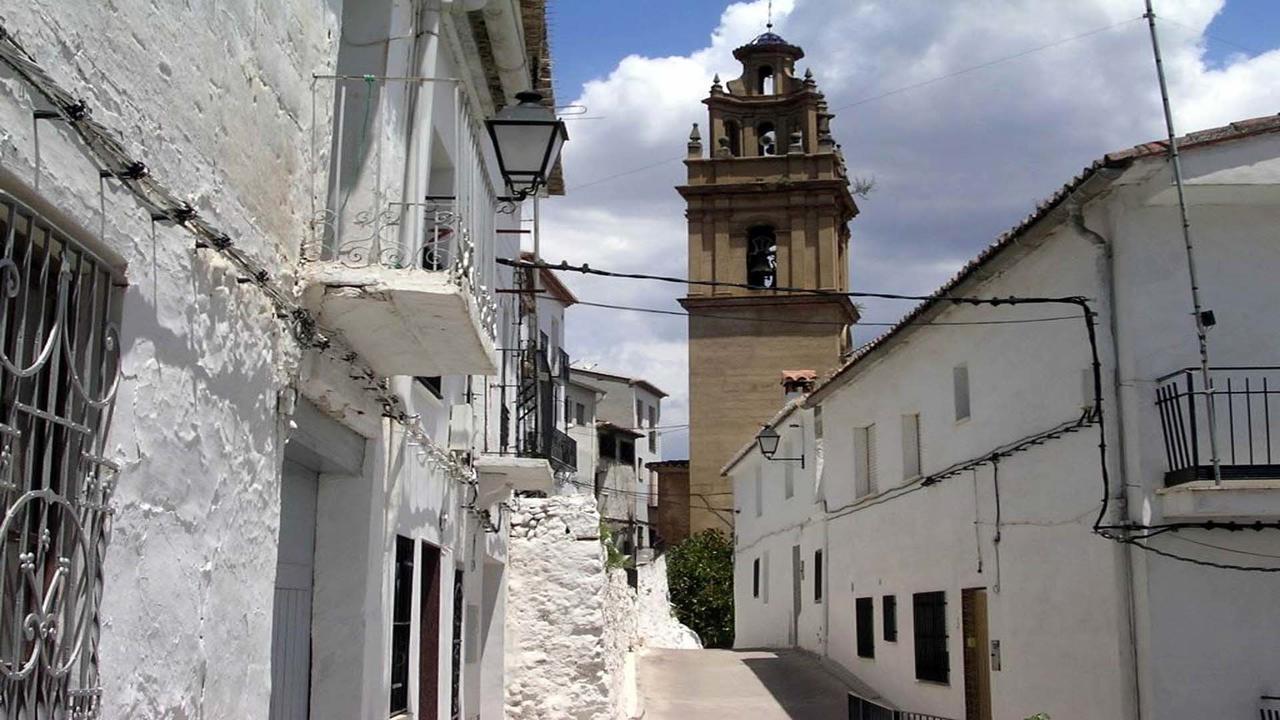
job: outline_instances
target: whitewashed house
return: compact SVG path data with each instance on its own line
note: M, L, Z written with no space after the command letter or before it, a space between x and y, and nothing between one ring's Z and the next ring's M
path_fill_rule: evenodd
M596 494L602 518L625 535L621 544L629 554L633 549L641 561L650 559L657 535L656 528L650 517L658 502L657 473L646 465L661 459L661 434L659 428L662 400L668 394L646 380L608 373L592 369L571 368L570 380L583 390L599 390L595 405L596 448L594 472L589 474L580 467L577 485Z
M0 604L0 715L6 718L133 717L280 718L502 718L507 497L520 483L553 485L547 455L507 454L501 419L515 412L519 371L500 354L529 337L512 274L495 260L518 257L522 209L506 195L483 122L522 90L540 90L551 104L543 3L537 0L212 4L121 2L7 7L0 36L0 268L7 292L0 300L0 508L4 522Z
M1223 483L1212 480L1207 418L1177 200L1162 142L1105 156L1065 186L885 334L864 347L802 400L792 401L769 422L781 441L771 460L750 443L727 465L738 513L735 566L736 645L801 646L834 662L867 687L855 710L873 712L873 703L938 718L1114 718L1185 719L1257 717L1280 693L1280 432L1278 349L1280 290L1280 117L1266 117L1189 135L1181 140L1190 214L1205 306L1216 315L1209 336ZM955 300L1009 298L1083 298L1094 313L1102 415L1095 411L1093 356L1082 305L1075 301L995 304Z

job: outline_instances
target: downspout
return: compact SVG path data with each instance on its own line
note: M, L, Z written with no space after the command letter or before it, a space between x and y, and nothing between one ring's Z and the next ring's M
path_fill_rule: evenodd
M491 0L483 9L485 25L490 42L494 63L506 97L493 99L498 106L514 102L515 94L532 88L532 74L528 62L523 25L517 0Z
M1125 427L1124 396L1120 372L1118 313L1116 309L1116 294L1114 263L1114 246L1112 242L1087 226L1079 202L1075 200L1069 204L1069 223L1103 252L1104 263L1101 270L1108 317L1108 329L1111 337L1112 389L1116 411L1116 446L1121 461L1117 464L1119 491L1116 498L1116 513L1121 524L1128 524L1130 517L1128 498L1127 463L1128 456ZM1132 548L1120 544L1121 564L1125 588L1129 649L1132 655L1128 673L1136 718L1143 718L1140 663L1136 622L1137 613Z

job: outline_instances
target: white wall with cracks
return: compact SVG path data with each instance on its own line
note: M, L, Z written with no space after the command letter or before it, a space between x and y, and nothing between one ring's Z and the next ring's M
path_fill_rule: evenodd
M298 367L298 350L266 300L254 287L240 284L211 250L197 251L185 231L152 226L146 212L109 179L100 213L99 174L63 123L31 120L37 97L5 67L0 79L0 185L59 223L69 233L127 272L121 328L122 379L107 447L107 456L121 465L115 499L114 530L106 557L101 656L105 717L257 717L270 696L270 648L283 437L276 399ZM121 132L127 149L146 160L151 173L190 193L188 200L202 215L232 234L274 274L287 275L307 225L307 137L301 121L309 111L309 74L332 65L336 50L335 7L306 2L187 4L124 0L112 3L9 3L0 13L4 25L59 83L84 98L96 121Z
M635 689L635 653L645 647L693 648L701 646L694 633L674 619L668 602L665 559L638 567L637 589L629 587L624 569L607 569L599 531L600 519L593 496L571 495L543 499L519 498L511 518L508 590L511 599L507 619L506 706L508 720L609 720L641 716Z

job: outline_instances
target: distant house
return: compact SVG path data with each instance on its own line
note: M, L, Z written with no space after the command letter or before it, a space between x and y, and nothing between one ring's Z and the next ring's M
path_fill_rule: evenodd
M864 347L806 397L788 402L768 423L781 438L772 460L748 444L723 469L733 483L737 522L735 561L736 644L743 647L800 645L837 663L879 694L866 701L945 718L1022 718L1044 711L1054 718L1255 718L1280 692L1280 573L1280 488L1280 314L1280 243L1280 118L1267 116L1182 138L1190 213L1204 301L1217 320L1210 332L1217 425L1211 426L1197 346L1178 207L1164 145L1158 142L1106 156L1067 184L884 335ZM1082 297L1094 312L1102 414L1096 413L1093 356L1082 306L1065 303L973 305L955 298ZM1224 481L1214 485L1209 436L1216 431Z
M582 398L581 390L589 388L603 392L596 404L597 463L591 475L579 468L578 485L590 488L599 497L602 518L627 534L626 541L637 551L644 550L640 557L648 557L658 534L651 520L651 511L658 503L657 472L646 465L661 458L661 437L659 429L662 399L668 394L646 380L591 370L571 368L569 381L576 387L575 396Z

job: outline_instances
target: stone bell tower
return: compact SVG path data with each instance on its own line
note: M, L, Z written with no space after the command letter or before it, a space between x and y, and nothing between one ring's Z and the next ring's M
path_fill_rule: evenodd
M838 365L857 311L847 297L788 292L778 287L848 291L848 223L857 213L843 159L828 127L832 116L810 72L798 78L794 68L804 51L769 31L733 52L742 65L742 75L723 87L717 76L708 96L710 157L704 156L701 133L695 124L688 146L688 183L676 188L687 202L689 279L741 283L750 288L688 286L688 295L680 300L689 315L690 459L690 531L717 528L729 532L733 523L733 490L719 470L783 404L782 372L800 367L824 374Z

